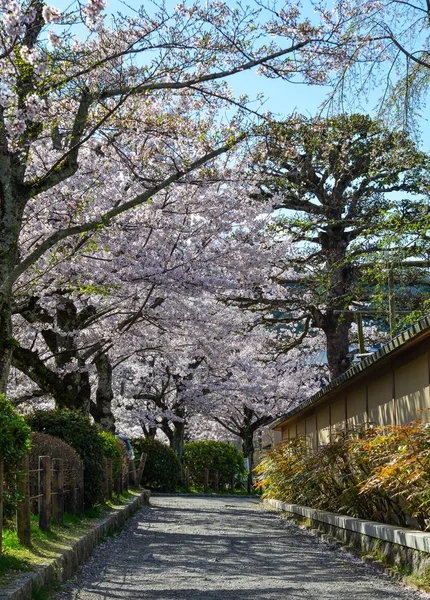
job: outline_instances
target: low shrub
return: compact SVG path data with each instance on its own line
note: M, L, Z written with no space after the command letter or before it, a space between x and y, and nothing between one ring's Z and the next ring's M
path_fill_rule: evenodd
M84 466L84 501L85 507L90 507L100 498L103 478L103 442L100 436L98 427L90 422L89 418L79 412L62 409L49 411L38 411L27 417L27 421L33 431L50 434L61 439L74 448L81 458Z
M112 434L108 432L103 431L99 433L99 435L102 441L103 449L103 456L107 458L112 460L112 465L113 477L115 478L122 473L124 460L124 444L117 438Z
M421 529L429 529L428 515L430 510L430 429L418 421L410 425L361 428L339 432L333 442L315 450L311 449L304 437L299 437L278 447L267 454L256 470L259 480L256 487L264 487L264 496L328 511L404 526L408 525L408 517L414 517Z
M29 451L30 445L30 430L23 417L16 412L11 402L2 394L0 394L0 459L3 460L4 468L4 481L5 485L4 496L4 516L6 524L13 517L17 502L19 502L20 497L16 490L15 481L15 473L19 468L20 463Z
M230 484L234 476L237 481L242 481L246 473L243 455L232 443L207 440L203 441L189 442L184 445L183 466L189 468L191 481L198 484L202 484L204 480L204 474L205 468L212 472L218 471L219 485L223 485Z
M146 487L163 491L175 491L178 481L180 473L180 463L178 458L174 452L170 447L155 439L151 438L132 439L131 441L137 458L143 453L147 454L147 458L141 482Z
M129 454L127 446L124 440L122 440L118 438L116 438L119 446L121 450L121 471L123 480L123 482L127 476L128 478L129 466Z
M72 487L77 487L83 490L83 479L82 462L78 453L68 444L59 438L47 434L36 432L31 432L30 470L38 469L39 459L40 456L50 456L51 459L58 458L63 459L64 471L64 488L69 489ZM36 496L38 493L38 473L30 473L30 496ZM69 507L69 495L65 494L65 507L67 511Z
M0 459L3 459L6 471L14 469L25 456L28 452L30 447L30 428L26 423L23 417L16 412L11 402L7 400L3 394L0 394Z

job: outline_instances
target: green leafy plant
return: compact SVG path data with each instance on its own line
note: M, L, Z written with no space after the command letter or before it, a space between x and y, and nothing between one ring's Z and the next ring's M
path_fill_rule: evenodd
M379 427L370 431L366 437L366 451L373 468L368 478L361 486L360 491L361 495L375 495L384 490L396 499L409 515L417 519L420 528L426 530L430 529L429 515L430 511L430 429L428 425L423 425L419 420L412 424L393 427Z
M103 442L100 436L98 427L90 422L89 418L79 412L64 409L49 411L38 411L27 417L27 421L33 431L37 431L58 437L74 448L81 458L84 466L84 502L86 507L90 507L97 501L101 494L103 473Z
M114 478L121 474L123 467L123 444L112 434L108 432L103 431L99 433L101 439L103 447L103 456L107 458L112 460L112 464L113 476ZM128 461L127 464L128 467Z
M3 394L0 394L0 459L5 460L5 469L14 468L21 461L28 452L30 447L30 429L23 417L18 414L11 403Z
M23 417L18 414L11 403L3 394L0 394L0 460L3 460L4 468L4 481L5 485L4 494L4 514L5 522L8 523L13 517L17 504L21 499L20 495L17 491L15 483L15 477L19 475L19 466L21 461L29 451L30 447L30 430Z
M168 446L159 441L152 438L132 439L132 444L137 457L142 453L148 454L141 482L143 486L164 491L175 491L180 472L180 463L178 458L172 449Z
M219 485L222 486L231 483L233 476L239 481L245 476L245 467L243 455L237 448L230 443L208 440L203 441L189 442L185 444L183 457L184 467L188 467L190 472L190 479L195 483L203 483L204 479L204 472L207 468L211 472L218 471Z

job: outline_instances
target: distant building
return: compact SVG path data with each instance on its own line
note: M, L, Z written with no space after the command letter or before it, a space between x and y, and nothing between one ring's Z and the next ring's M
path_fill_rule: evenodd
M377 351L353 366L339 377L328 384L311 397L273 422L270 426L271 431L281 432L283 442L299 435L307 435L310 444L314 447L328 443L337 430L364 424L379 425L393 425L406 424L419 418L426 422L430 422L430 316L427 316L393 339Z

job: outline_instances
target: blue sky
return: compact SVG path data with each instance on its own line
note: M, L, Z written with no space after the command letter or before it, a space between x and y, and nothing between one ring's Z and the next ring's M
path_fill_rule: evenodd
M280 118L285 117L294 112L298 112L307 116L315 116L331 88L320 86L311 86L283 81L279 79L270 79L260 76L254 71L249 71L234 76L228 80L236 95L247 94L252 98L263 91L266 101L263 110L273 112ZM141 0L130 0L126 3L119 0L107 0L106 12L113 14L120 12L127 14L131 13L132 9L136 9L142 4ZM430 152L430 114L425 110L420 125L422 136L421 148ZM377 88L367 103L363 102L361 112L372 114L378 103L379 92ZM64 10L71 6L71 0L49 0L52 4ZM314 17L313 9L309 0L303 0L304 14L310 18ZM173 8L180 0L166 0L166 5ZM253 0L244 0L244 4L253 5ZM147 2L144 6L149 10L150 6ZM234 4L235 0L226 0Z

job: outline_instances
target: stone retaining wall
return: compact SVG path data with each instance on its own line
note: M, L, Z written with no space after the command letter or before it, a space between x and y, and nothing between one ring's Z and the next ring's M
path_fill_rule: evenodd
M264 502L286 513L317 535L330 542L338 544L359 552L365 560L399 578L410 576L417 582L426 587L430 587L430 533L412 530L323 511L279 501L267 498Z
M0 600L28 600L32 598L33 592L41 588L51 585L56 582L64 582L73 575L80 565L87 561L96 546L101 542L104 537L112 534L121 529L129 518L142 506L149 504L150 492L144 489L137 497L102 520L93 529L78 540L75 544L38 571L24 574L11 585L8 589L0 590Z

